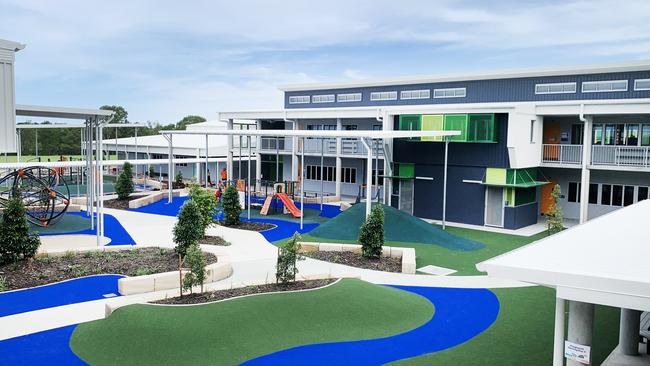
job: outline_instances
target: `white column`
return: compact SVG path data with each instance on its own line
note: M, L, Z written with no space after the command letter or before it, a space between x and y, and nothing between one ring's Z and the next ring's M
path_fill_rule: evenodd
M201 166L200 162L196 162L198 163L195 163L194 175L200 187ZM196 157L198 159L200 159L201 155L200 154L200 148L197 148Z
M591 157L592 127L593 118L590 116L585 118L586 120L584 124L583 139L583 147L582 162L581 177L580 200L580 214L579 218L581 224L588 220L588 215L590 175L589 165Z
M555 317L555 324L553 356L553 366L564 366L564 352L565 330L565 300L560 298L556 298Z
M172 203L173 191L173 182L172 177L174 173L173 154L173 144L172 140L174 135L165 135L168 141L168 203Z
M567 337L570 342L576 343L581 345L590 346L592 345L594 312L594 304L586 303L575 301L569 301L569 316L568 335ZM577 361L567 360L566 366L584 366L583 364Z
M341 200L341 191L342 169L342 157L341 159L342 139L340 138L336 138L336 156L335 179L335 195ZM342 128L341 119L337 117L337 126L336 128L339 132Z
M621 309L620 319L619 348L622 354L630 356L635 356L639 354L639 340L640 320L641 312L637 310L627 309Z
M446 227L446 213L447 191L448 169L448 150L449 142L447 138L445 138L444 161L444 171L443 192L443 196L442 219L442 225L443 231Z
M205 177L204 175L205 183L205 188L209 187L208 186L208 169L209 160L208 162L209 156L209 137L206 133L205 138ZM220 175L220 173L218 169L218 161L217 164L217 170L215 173L215 179L218 183ZM229 135L227 138L230 139Z
M260 186L259 190L261 190L261 162L262 164L260 149L261 151L261 139L258 135L258 137L256 137L257 141L256 150L256 158L255 162L256 164L255 169L256 177L255 190L257 190L257 185L260 184ZM257 122L256 120L257 130L261 130L261 121L258 120Z
M299 159L298 158L298 144L300 140L296 137L292 137L292 156L291 177L291 181L293 182L297 181L298 175L298 166L301 164L298 164ZM298 122L297 118L292 124L293 130L299 130ZM304 152L304 143L303 141L302 151ZM302 166L301 169L302 172Z
M305 175L304 162L304 137L300 140L302 140L303 146L301 150L301 164L300 191L301 211L300 220L300 229L303 230L304 207L304 181L306 174Z
M367 150L366 182L366 220L370 215L371 211L372 195L372 189L371 185L372 181L372 160L373 162L372 153L372 139L365 140L364 138L359 139Z
M233 151L232 153L233 145L233 136L227 136L228 141L227 148L227 179L232 181L233 177ZM227 125L228 130L233 130L233 120L229 118ZM206 178L207 180L207 175Z

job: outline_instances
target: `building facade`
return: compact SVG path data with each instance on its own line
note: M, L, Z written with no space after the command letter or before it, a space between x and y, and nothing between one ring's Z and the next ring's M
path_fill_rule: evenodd
M254 120L260 129L352 130L356 129L411 130L452 130L461 132L446 143L440 138L403 139L391 141L376 141L373 150L373 195L389 204L423 218L441 220L446 193L446 220L454 222L516 229L537 223L550 208L552 187L559 183L561 190L560 204L567 219L583 221L648 198L650 183L650 61L617 64L421 78L333 84L308 84L282 87L285 105L283 110L266 112L224 112L219 115L222 120ZM295 138L264 138L259 143L259 179L298 181L303 172L299 157L304 151L305 190L316 194L320 191L343 198L357 197L364 183L366 150L357 140L310 138L301 143ZM447 185L444 191L444 161L446 144L448 151Z

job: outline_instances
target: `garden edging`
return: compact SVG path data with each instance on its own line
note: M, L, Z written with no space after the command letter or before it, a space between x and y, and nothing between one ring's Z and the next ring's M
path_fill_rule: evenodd
M414 248L407 248L383 246L381 257L401 258L402 262L402 273L409 274L416 274L416 253ZM300 242L300 252L329 251L348 252L361 254L362 250L362 246L358 244L325 243L310 242Z

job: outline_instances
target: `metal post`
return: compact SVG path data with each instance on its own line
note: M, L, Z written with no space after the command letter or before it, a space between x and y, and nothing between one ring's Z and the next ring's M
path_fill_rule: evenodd
M173 146L172 141L173 135L162 135L165 136L168 141L168 203L172 203L173 190L172 183L172 178L174 166L173 161Z
M102 153L100 148L99 139L99 124L96 118L95 120L95 168L94 166L95 174L95 178L93 183L96 187L95 192L95 212L97 216L96 219L96 238L98 248L101 244L101 226L100 205L100 201L102 198L100 195L100 188L98 185L100 178L99 178L102 173L99 169L100 169L100 161Z
M100 221L99 219L100 224L99 229L100 227L100 234L102 238L106 234L104 229L105 225L104 214L104 206L103 197L104 193L103 178L103 154L99 153L99 163L98 167L99 171L99 181L98 185L100 194L100 215L99 213ZM103 149L103 128L99 126L99 141L100 153Z
M36 127L35 132L35 156L38 157L38 130Z
M320 208L321 212L323 211L323 207L324 197L323 198L324 190L324 175L323 177L324 170L323 172L324 166L323 168L324 162L324 140L325 139L321 138L321 157L320 168L321 188L321 193L320 191L321 197Z
M17 147L17 161L20 162L21 158L22 148L21 129L17 129L17 138L18 142Z
M553 356L553 366L563 366L564 364L565 321L565 300L560 298L556 298L555 317L554 347Z
M209 187L208 186L208 157L209 143L208 145L209 139L208 134L206 134L205 137L205 188ZM217 170L215 173L215 180L217 180L219 176L218 165L217 163Z
M448 172L447 174L448 166L448 148L449 142L446 137L445 140L445 146L444 169L443 192L443 197L442 220L442 225L443 231L446 227L446 211L447 189L447 180Z
M303 230L304 205L304 180L305 176L304 161L304 136L302 139L301 157L301 161L300 188L301 207L300 224L300 229Z
M248 148L249 149L248 153L247 174L247 196L248 218L250 221L251 207L251 194L250 187L251 165L251 136L247 136ZM241 160L241 155L240 157L240 162Z
M138 174L138 162L137 164L138 156L138 139L137 128L136 126L134 130L135 138L135 176L137 180Z
M360 141L364 146L367 150L367 155L366 178L366 220L370 216L371 210L371 191L372 169L372 151L369 144L372 144L372 139L365 140L364 138L360 138Z
M276 177L275 181L278 182L279 180L279 137L276 136Z
M239 152L238 171L238 180L241 180L241 172L242 168L241 163L242 165L242 158L241 160L242 154L242 137L243 136L239 135Z
M118 153L118 140L117 142L118 136L118 129L119 128L115 127L115 146L116 160L119 160Z

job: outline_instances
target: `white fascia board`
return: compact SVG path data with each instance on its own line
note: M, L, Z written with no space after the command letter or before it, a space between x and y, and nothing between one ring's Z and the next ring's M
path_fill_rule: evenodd
M25 46L27 45L16 42L3 39L0 39L0 49L3 49L11 51L16 52L25 48Z
M360 81L353 81L334 83L313 83L284 85L279 87L279 90L286 92L315 90L336 89L402 85L460 81L502 79L536 77L608 73L642 71L650 70L650 60L643 60L641 61L633 61L588 65L538 68L534 69L517 69L511 70L489 71L474 73L452 74L433 76L421 76Z
M271 111L251 111L229 112L219 112L219 118L221 121L234 120L280 120L311 119L344 118L373 118L377 116L381 108L355 107L349 108L320 108L298 109L291 109Z
M556 297L567 300L596 304L629 309L634 309L642 311L648 311L650 308L650 297L646 296L638 296L616 293L589 290L562 286L558 286L556 289Z
M8 169L13 170L32 167L41 167L52 168L61 167L65 168L74 167L86 167L86 161L56 161L54 162L26 162L0 163L0 169ZM167 165L170 161L165 158L161 159L154 159L110 160L102 160L102 166L119 166L124 165L125 162L129 162L132 165ZM174 158L172 162L176 164L185 163L203 163L207 160L204 158ZM207 162L227 162L227 157L210 157ZM249 157L242 154L241 160L245 160ZM236 161L240 159L237 155L232 158ZM95 166L95 160L91 163ZM253 154L250 158L254 158Z
M177 135L214 135L237 136L288 137L340 138L366 138L383 139L398 138L421 137L434 137L453 136L460 135L461 131L410 131L392 130L388 131L380 130L358 130L352 131L342 130L338 131L316 130L224 130L216 131L212 130L200 131L186 131L169 130L165 131L160 131L160 134Z
M16 115L22 116L37 117L62 118L73 119L85 119L91 117L110 117L115 112L106 110L60 107L26 105L16 105Z
M583 114L588 115L627 114L650 114L650 99L646 98L640 98L638 99L621 99L599 100L584 100L574 101L552 102L537 102L535 106L535 113L539 115L579 115L581 106L584 106Z

